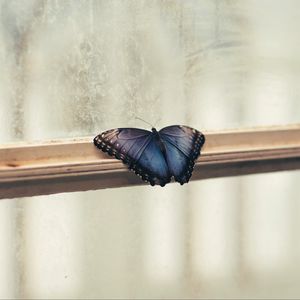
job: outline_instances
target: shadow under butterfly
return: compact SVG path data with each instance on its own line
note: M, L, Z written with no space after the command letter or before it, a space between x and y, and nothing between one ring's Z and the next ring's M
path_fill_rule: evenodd
M153 186L157 184L163 186L171 181L172 177L181 184L187 183L191 177L195 162L199 156L202 147L205 142L205 136L200 132L188 126L174 125L162 128L158 132L154 127L151 131L135 128L119 128L106 131L98 135L94 139L94 143L98 148L112 156L123 161L132 170L144 180Z

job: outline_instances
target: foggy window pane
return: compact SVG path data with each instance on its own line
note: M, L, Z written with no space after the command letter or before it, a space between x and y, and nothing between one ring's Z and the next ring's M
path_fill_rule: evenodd
M94 136L103 130L119 127L146 127L135 116L142 118L160 128L172 124L186 124L203 131L258 126L300 123L300 2L295 0L190 1L102 1L0 0L0 144L71 137ZM170 184L164 188L133 187L35 197L0 201L0 298L164 298L299 297L300 254L299 231L299 171L203 180L182 186Z

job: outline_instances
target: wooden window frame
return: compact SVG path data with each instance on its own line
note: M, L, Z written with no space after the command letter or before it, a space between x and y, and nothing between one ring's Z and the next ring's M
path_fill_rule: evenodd
M92 137L58 140L39 143L22 143L0 146L0 199L39 195L44 195L65 192L71 192L140 185L145 183L120 162L99 151L92 143ZM300 169L300 124L293 125L212 132L204 132L206 140L200 159L196 162L192 180L270 172Z

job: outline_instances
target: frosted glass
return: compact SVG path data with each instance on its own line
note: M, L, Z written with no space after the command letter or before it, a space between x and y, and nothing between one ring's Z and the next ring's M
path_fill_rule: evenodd
M295 0L193 1L76 1L0 0L0 143L95 135L108 128L146 125L133 118L138 116L161 127L171 124L187 124L202 131L228 128L296 123L300 121L300 34L300 2ZM300 255L299 224L299 171L230 178L222 178L192 182L186 185L170 184L163 188L145 186L7 200L0 201L0 298L213 298L271 298L299 298Z
M0 5L0 42L2 46L0 50L0 122L1 130L0 141L27 140L93 135L104 129L125 126L146 126L133 118L138 116L160 127L170 124L185 123L202 130L300 122L299 85L300 67L300 38L298 31L300 24L300 1L249 0L245 1L39 1L30 0L25 2L1 0Z
M15 200L1 200L0 205L1 222L0 275L0 297L38 298L84 298L148 298L219 298L298 298L300 294L298 279L300 275L300 252L299 225L300 216L299 187L300 171L293 171L237 177L204 180L183 185L171 184L163 188L146 186L34 197Z

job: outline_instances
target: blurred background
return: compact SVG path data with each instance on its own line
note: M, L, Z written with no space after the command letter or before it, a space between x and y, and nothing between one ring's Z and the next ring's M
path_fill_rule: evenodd
M0 144L72 137L93 136L106 129L125 126L146 127L135 116L140 117L160 128L172 124L187 124L204 132L234 128L300 123L300 2L296 0L233 0L141 1L137 0L77 1L0 0ZM300 298L300 171L293 171L191 182L187 185L170 184L164 188L144 186L26 198L0 201L0 298Z

